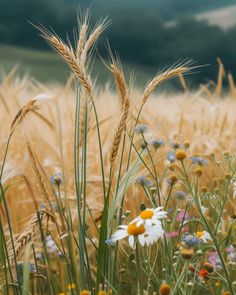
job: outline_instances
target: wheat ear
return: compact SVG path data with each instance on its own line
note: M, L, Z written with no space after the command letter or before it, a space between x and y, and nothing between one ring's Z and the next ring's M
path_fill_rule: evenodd
M48 208L50 208L50 199L48 190L45 182L42 176L38 167L37 161L32 149L29 141L24 132L24 129L22 128L23 133L26 146L28 152L31 160L32 165L36 180L37 180L39 188L43 198L46 203Z
M187 94L189 90L185 79L183 75L184 74L179 74L179 77L180 83L183 89Z
M224 72L224 67L222 62L219 57L218 59L217 57L218 67L219 65L218 78L217 83L215 91L215 96L218 97L220 96L222 91L222 87Z
M113 75L115 79L117 88L119 92L120 96L121 103L122 109L123 109L125 102L127 98L127 87L126 85L124 76L123 71L121 71L117 63L112 63L109 68Z
M111 166L113 163L117 155L121 139L122 134L125 129L129 112L129 101L126 101L124 105L124 107L119 124L115 132L114 138L113 139L112 146L110 154L110 160Z
M157 86L158 86L162 83L173 78L185 73L189 72L191 68L190 68L187 66L177 66L176 68L165 70L167 71L162 72L154 77L147 85L144 90L143 94L141 98L141 105L143 106L146 102L151 93L155 90Z
M108 23L106 19L103 20L103 21L98 24L90 34L86 42L85 42L83 50L81 52L81 56L78 55L78 56L80 59L81 63L85 65L87 58L88 53L89 51L97 41L101 34L105 29L108 25Z
M116 62L114 63L109 67L115 78L118 91L119 91L122 109L122 112L121 117L118 126L115 132L111 148L110 155L110 160L111 166L114 162L118 152L122 134L125 129L128 117L129 111L129 104L128 93L123 72Z
M73 72L83 88L85 89L91 100L93 100L94 95L93 94L92 88L92 84L90 79L86 72L84 67L82 63L80 62L71 46L66 45L58 36L52 34L48 31L46 29L40 28L39 29L41 30L43 38L48 41L48 42L56 51L66 62Z
M231 73L227 73L229 74L227 75L229 84L230 92L232 98L236 98L236 90L234 81L233 77Z
M38 106L36 104L37 101L38 100L34 99L30 101L24 106L20 109L14 118L11 125L10 131L13 132L16 127L20 121L21 123L27 114L32 111L36 111L38 108Z
M78 57L80 57L82 53L86 40L87 30L88 32L88 25L86 20L81 26L79 35L79 39L77 43L76 53Z
M14 251L13 250L12 245L9 241L8 244L8 251L9 259L11 266L14 265L14 253L15 250L16 257L19 258L24 249L26 245L36 237L39 230L38 223L40 217L40 222L44 222L43 221L46 216L47 215L45 211L39 211L39 217L37 213L33 214L30 219L27 223L23 228L21 232L16 238L14 242Z

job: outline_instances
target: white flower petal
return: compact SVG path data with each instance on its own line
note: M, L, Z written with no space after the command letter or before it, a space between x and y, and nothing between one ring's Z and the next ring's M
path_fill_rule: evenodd
M203 235L199 238L204 242L202 243L209 243L207 242L212 240L212 239L209 233L205 231L203 231Z
M121 229L118 230L114 233L112 234L111 239L112 242L115 242L124 238L128 236L127 230Z
M130 235L128 239L129 245L132 246L130 247L134 249L135 247L135 243L134 236L132 235Z
M137 217L133 219L130 223L135 223L141 219L140 215L139 217L138 215Z
M119 229L123 229L127 230L128 226L126 225L119 225Z
M151 227L153 223L152 219L147 219L145 223L145 224L147 227Z
M144 246L145 244L145 239L144 234L140 234L142 235L138 235L138 239L141 246Z
M154 209L155 214L156 213L162 210L164 208L162 207L158 207Z

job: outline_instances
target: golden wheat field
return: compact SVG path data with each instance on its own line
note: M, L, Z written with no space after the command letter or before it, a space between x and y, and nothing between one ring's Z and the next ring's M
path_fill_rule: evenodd
M1 200L1 239L0 243L1 285L1 294L159 294L164 295L173 294L235 294L236 282L235 216L236 126L236 89L231 75L226 74L222 63L218 60L219 68L218 81L203 85L193 91L186 86L185 74L194 68L188 62L160 72L148 82L144 90L133 87L131 82L125 80L120 62L114 57L106 65L114 78L114 83L100 87L91 82L89 64L86 59L92 47L104 29L106 22L99 23L89 34L87 19L81 25L77 49L73 49L54 34L41 28L42 35L73 70L65 85L43 85L29 78L20 78L15 69L1 78L0 93L0 123ZM180 80L180 90L176 93L158 93L160 83L167 82L172 77ZM222 86L223 79L229 79L229 91L225 91ZM118 241L128 236L128 243Z
M21 221L34 211L35 200L38 206L43 201L37 193L37 187L30 157L27 151L26 140L30 143L46 182L50 181L51 175L62 171L61 156L63 159L69 197L72 202L76 200L73 175L73 142L75 107L75 93L72 87L38 85L28 79L18 79L16 74L12 71L2 79L1 90L2 113L1 136L1 158L4 158L4 148L11 129L11 125L19 110L26 106L30 102L36 100L35 105L29 111L21 127L16 128L9 150L8 158L3 175L3 184L10 187L7 194L15 232L19 232ZM189 142L188 155L200 154L210 159L212 153L219 157L226 152L235 153L236 143L234 132L236 126L235 111L236 98L229 94L222 97L216 94L207 92L203 88L198 91L173 94L154 94L149 98L139 122L148 126L147 140L161 139L167 143L167 147L162 149L157 156L160 166L156 168L162 170L169 166L165 156L170 144ZM108 178L110 165L109 160L115 130L121 115L121 107L119 97L110 84L101 89L96 89L96 104L99 117L106 179ZM102 197L98 146L93 143L97 141L94 118L92 114L87 127L89 131L88 142L88 182L89 186L88 201L89 206L99 215L102 209L101 201ZM135 206L137 211L143 198L135 185L130 192L130 196L126 198L127 208ZM141 97L141 90L133 89L131 95L131 112L127 123L131 125L136 109L137 98ZM206 172L206 176L202 182L205 184L224 176L218 171L213 168ZM137 173L144 176L147 172L145 167L141 167ZM137 137L136 142L137 146L141 145L141 139Z

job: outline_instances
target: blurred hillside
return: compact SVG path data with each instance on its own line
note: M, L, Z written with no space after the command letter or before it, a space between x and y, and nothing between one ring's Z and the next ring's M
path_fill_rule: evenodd
M81 6L86 8L89 3L96 14L115 14L120 11L129 10L130 12L139 10L143 13L151 13L155 12L164 21L172 20L184 16L188 16L193 15L197 13L209 11L236 3L236 0L145 0L147 1L139 0L131 0L127 1L123 0L118 1L114 0L107 1L105 0L81 0ZM71 3L75 3L78 1L70 0ZM68 3L68 0L63 3Z
M151 71L173 63L180 59L192 58L199 64L211 64L202 70L201 75L192 75L191 80L196 83L205 82L206 78L215 79L217 74L216 67L216 58L220 56L226 68L236 76L236 55L234 49L236 45L236 28L234 24L234 13L231 18L218 14L227 8L230 12L232 7L236 5L236 0L128 0L49 0L0 0L0 43L16 46L45 50L49 50L48 46L38 35L38 31L30 22L36 24L42 23L45 27L51 27L61 36L66 38L68 31L70 39L75 40L72 33L76 25L76 20L79 10L83 11L89 7L92 15L91 19L92 23L103 17L107 16L112 22L104 35L104 39L99 42L98 47L101 55L106 58L107 52L105 45L108 38L112 49L117 51L125 63L147 68ZM16 55L15 62L19 61ZM212 21L212 11L213 19L220 21ZM226 23L231 25L224 26ZM172 25L168 25L171 21ZM10 60L14 62L14 58Z

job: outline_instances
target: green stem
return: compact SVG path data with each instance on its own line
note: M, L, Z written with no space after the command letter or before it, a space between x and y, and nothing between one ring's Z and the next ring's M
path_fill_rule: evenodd
M185 271L188 264L188 262L185 262L184 266L182 270L181 274L180 274L178 279L172 292L172 295L174 295L176 291L178 291L179 286L183 280L184 274L185 276Z
M138 286L138 293L139 291L138 295L143 295L142 281L141 276L141 267L140 263L139 250L139 246L137 240L136 243L135 253L136 261L136 270L137 274Z
M214 235L216 234L219 227L220 223L223 213L224 209L225 209L225 205L227 200L228 194L229 182L228 180L227 184L224 198L222 206L221 205L221 210L217 220L215 229L213 233Z

